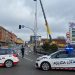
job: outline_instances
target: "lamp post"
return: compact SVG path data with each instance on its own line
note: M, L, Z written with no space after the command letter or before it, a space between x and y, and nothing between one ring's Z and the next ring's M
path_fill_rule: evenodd
M19 25L19 29L24 28L24 27L30 29L34 34L34 46L33 49L35 53L36 51L36 37L35 30L32 28L28 27L24 25Z
M33 31L34 35L34 52L36 53L37 42L36 37L37 39L37 0L33 0L35 1L35 19L34 23L35 21L34 25L34 29L31 28L23 25L19 25L19 29L21 29L21 27L24 28L24 27L28 28Z
M35 1L35 14L34 27L34 45L35 43L34 47L34 51L36 54L37 50L36 52L37 46L37 39L36 41L37 35L37 0L33 0Z

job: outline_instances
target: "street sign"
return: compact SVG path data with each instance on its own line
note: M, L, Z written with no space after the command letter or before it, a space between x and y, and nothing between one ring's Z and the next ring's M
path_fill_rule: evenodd
M70 38L70 33L68 31L66 34L67 39L68 38Z
M70 43L70 38L67 38L66 41L68 43Z

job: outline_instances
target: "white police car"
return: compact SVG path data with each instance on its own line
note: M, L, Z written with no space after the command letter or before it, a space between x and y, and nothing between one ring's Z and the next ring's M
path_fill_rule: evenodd
M70 54L69 54L64 50L59 50L61 51L57 51L49 55L45 55L38 58L37 58L36 62L36 66L35 64L36 68L40 68L45 71L51 69L60 69L71 70L69 69L74 70L75 70L75 51L74 51Z
M0 47L0 66L4 66L8 68L14 66L12 65L16 65L19 61L18 55L17 54L14 50L10 49L1 49Z

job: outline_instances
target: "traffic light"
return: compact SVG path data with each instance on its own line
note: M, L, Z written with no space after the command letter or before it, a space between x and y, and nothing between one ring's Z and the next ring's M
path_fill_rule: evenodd
M19 29L21 29L21 25L19 25Z
M38 0L33 0L36 1Z

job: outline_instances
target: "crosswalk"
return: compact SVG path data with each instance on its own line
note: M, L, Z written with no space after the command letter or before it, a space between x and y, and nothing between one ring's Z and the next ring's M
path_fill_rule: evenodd
M25 55L29 55L29 53L34 52L28 47L26 47L24 53ZM21 50L17 50L18 55L21 56Z

